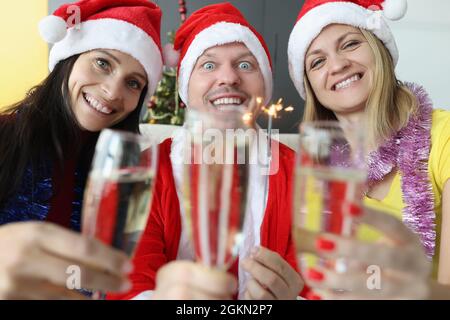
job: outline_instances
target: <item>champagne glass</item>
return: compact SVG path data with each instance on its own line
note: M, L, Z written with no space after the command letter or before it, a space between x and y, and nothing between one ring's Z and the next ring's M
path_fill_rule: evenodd
M300 147L295 170L296 174L295 185L293 231L296 238L297 247L302 249L298 256L300 270L305 273L312 268L321 267L330 268L341 273L348 272L355 266L349 261L343 259L325 260L309 253L315 246L314 240L317 233L331 233L351 237L355 237L358 227L351 215L351 211L362 210L362 201L366 182L365 149L365 142L364 131L355 126L351 127L342 124L336 121L303 122L300 127ZM303 237L299 237L297 231L300 227ZM308 284L308 277L304 278Z
M145 229L149 215L152 192L152 183L155 175L157 163L157 145L148 146L149 144L144 137L128 132L106 129L101 132L98 140L91 170L89 174L84 196L82 216L82 233L88 236L96 238L105 243L124 252L131 258L142 233ZM95 291L94 296L104 298L103 294ZM145 145L146 149L141 150Z
M186 115L186 141L184 151L182 200L187 225L197 260L207 266L227 270L238 256L240 247L243 241L242 231L247 204L247 199L249 167L249 147L252 137L247 135L250 123L246 120L245 108L236 108L203 112L189 108Z

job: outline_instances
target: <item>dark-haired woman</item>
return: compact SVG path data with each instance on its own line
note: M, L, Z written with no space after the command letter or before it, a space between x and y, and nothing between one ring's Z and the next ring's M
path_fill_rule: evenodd
M161 76L162 64L159 35L161 12L157 6L147 0L90 0L62 6L39 24L41 34L47 42L53 43L49 60L51 73L42 83L31 90L25 99L8 108L0 116L0 299L36 299L77 298L81 297L75 289L84 288L101 290L126 291L129 287L127 276L132 267L124 255L96 241L83 238L80 234L81 205L84 186L99 132L106 127L138 132L140 107L146 98L153 93ZM71 26L70 22L78 19L80 23ZM70 16L71 12L79 13L79 17ZM80 10L68 10L74 6Z

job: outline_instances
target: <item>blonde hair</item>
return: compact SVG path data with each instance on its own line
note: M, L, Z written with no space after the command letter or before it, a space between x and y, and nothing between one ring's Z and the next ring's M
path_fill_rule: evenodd
M382 42L372 33L363 29L359 29L366 39L373 52L375 61L375 70L373 76L373 85L366 104L366 114L368 138L369 145L378 146L401 128L405 126L408 122L410 115L415 113L418 107L417 100L411 91L402 83L396 79L392 58L389 52ZM333 112L320 104L313 91L305 73L304 82L306 94L306 101L303 121L330 120L335 120L337 119Z

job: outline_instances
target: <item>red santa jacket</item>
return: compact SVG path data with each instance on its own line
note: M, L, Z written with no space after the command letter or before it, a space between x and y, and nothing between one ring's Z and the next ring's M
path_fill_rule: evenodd
M136 250L133 261L134 265L134 271L130 277L133 286L129 293L121 295L108 295L108 299L130 299L145 291L154 290L155 286L156 274L160 267L169 262L177 259L182 225L182 221L170 155L171 153L172 139L168 139L160 144L159 155L159 168L154 187L151 211L146 229ZM260 245L276 252L288 262L294 269L298 270L293 240L291 235L292 198L293 192L295 152L284 145L274 141L276 146L273 150L272 158L279 159L279 171L269 177L269 192L262 224L260 230Z

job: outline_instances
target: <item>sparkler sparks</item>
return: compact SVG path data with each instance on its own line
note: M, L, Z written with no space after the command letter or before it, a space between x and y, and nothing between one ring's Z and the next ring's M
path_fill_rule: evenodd
M267 114L269 115L269 121L271 117L276 119L281 117L279 114L284 111L285 112L291 112L295 109L292 106L284 107L282 98L280 98L276 103L269 106L265 106L261 107L262 111ZM259 97L257 100L258 101L258 99L261 99ZM259 101L263 101L261 100L259 100Z
M267 168L268 172L265 178L264 189L264 196L263 201L265 202L267 198L268 192L269 178L270 166L272 155L272 133L273 119L281 118L280 113L283 112L291 112L295 110L292 106L284 107L282 97L276 103L269 106L262 106L263 99L259 97L256 100L258 108L268 115L267 138L267 158L268 162L267 163L268 167Z

